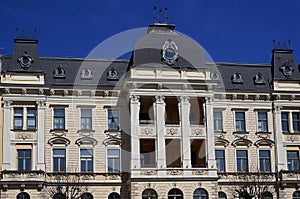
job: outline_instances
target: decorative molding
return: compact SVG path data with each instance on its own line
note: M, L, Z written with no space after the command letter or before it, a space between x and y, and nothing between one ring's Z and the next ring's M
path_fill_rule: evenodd
M6 94L10 94L10 88L5 88L5 92L4 93Z
M48 145L49 143L52 147L53 144L62 144L66 146L70 144L71 141L68 139L64 137L59 136L55 136L57 137L54 137L48 140Z
M183 103L188 103L190 98L189 96L180 96L180 102Z
M40 88L39 91L39 95L44 95L44 89Z
M75 141L75 144L79 145L77 146L86 145L93 145L93 146L97 145L98 141L95 139L91 137L86 136L81 138L80 138Z
M140 96L135 95L131 95L130 97L130 101L131 103L135 103L139 102Z
M175 43L174 41L168 40L166 40L162 48L162 59L169 65L173 65L178 59L178 48Z
M158 96L155 96L155 99L157 103L164 103L165 97L160 95L156 95Z
M6 109L10 109L11 107L12 101L10 100L4 100L3 103L3 107Z
M45 104L46 105L44 100L39 100L37 101L36 102L36 103L39 109L40 108L45 108Z
M93 76L91 70L90 70L87 68L86 68L82 70L81 73L80 78L83 79L92 79Z

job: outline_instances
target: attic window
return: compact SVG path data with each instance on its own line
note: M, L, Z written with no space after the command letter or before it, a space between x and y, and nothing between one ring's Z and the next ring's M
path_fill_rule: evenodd
M258 73L254 78L255 85L256 84L265 84L265 80L264 76L260 73Z
M81 73L81 79L92 79L92 74L91 70L90 70L86 68L87 69L82 70Z
M231 78L232 82L232 83L236 83L241 84L243 83L243 79L241 74L240 73L236 73L234 74L233 74Z
M119 80L119 75L117 71L113 68L107 73L107 79L110 80Z
M65 71L60 64L54 71L53 73L53 77L56 78L65 78Z
M285 62L280 68L280 69L284 76L288 77L291 76L294 70L293 66L288 62Z
M32 57L25 51L22 55L23 56L19 57L17 61L23 69L26 69L30 67L31 63L35 62L34 61Z
M216 72L212 72L211 75L211 79L214 80L220 80L220 77L218 73Z

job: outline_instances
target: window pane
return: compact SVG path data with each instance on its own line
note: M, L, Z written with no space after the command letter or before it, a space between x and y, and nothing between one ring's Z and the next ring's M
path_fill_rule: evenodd
M288 113L281 113L281 119L282 127L282 131L287 132L288 132Z
M245 131L245 113L243 112L237 112L235 113L236 131Z
M245 150L237 150L236 153L237 169L238 172L244 172L248 171L248 162L247 151Z
M108 128L112 130L118 130L119 128L119 111L117 110L108 110Z
M222 131L223 127L222 126L222 112L216 112L212 113L214 114L214 130L217 131Z
M259 155L260 171L263 172L270 172L271 170L270 152L269 150L261 150L259 151Z
M215 153L217 165L217 168L219 172L225 172L225 151L223 150L216 150Z
M65 171L66 169L66 150L64 149L53 149L53 171Z
M299 131L299 113L292 113L293 125L293 130L295 131Z
M59 116L64 117L65 113L65 109L54 109L54 116Z

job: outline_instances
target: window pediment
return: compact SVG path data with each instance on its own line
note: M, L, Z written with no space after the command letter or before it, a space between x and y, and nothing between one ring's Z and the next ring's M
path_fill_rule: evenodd
M252 141L244 137L239 137L239 138L233 141L232 144L234 147L239 146L245 146L250 147L252 145Z
M272 147L274 145L274 141L271 140L267 138L262 138L258 140L253 144L258 147L261 146L268 146Z
M51 146L55 144L61 144L66 145L66 146L70 144L71 141L68 139L64 137L56 136L58 137L54 137L48 140L48 144L52 145Z
M222 137L216 137L215 140L215 145L220 146L228 147L226 146L228 146L230 142L226 139Z
M93 145L93 146L97 145L98 141L96 139L89 137L84 137L77 139L75 142L75 144L79 145L77 146L84 145Z

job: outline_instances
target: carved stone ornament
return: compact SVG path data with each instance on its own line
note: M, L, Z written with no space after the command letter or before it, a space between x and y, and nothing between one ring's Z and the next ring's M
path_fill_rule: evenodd
M81 72L81 77L80 75L81 79L92 79L92 74L91 70L90 70L87 68L83 69Z
M140 98L139 96L135 95L131 95L130 99L132 103L133 102L138 102Z
M293 66L288 62L284 63L280 68L280 69L284 76L288 77L292 75L294 70L295 70Z
M166 40L162 48L162 57L165 62L169 65L171 65L175 63L176 60L177 62L178 56L178 48L175 43L174 41L168 40Z
M19 57L17 61L23 69L28 69L30 66L34 61L32 57L25 51L22 55L22 56Z
M164 102L165 97L163 96L155 96L156 102L160 102L160 103Z

